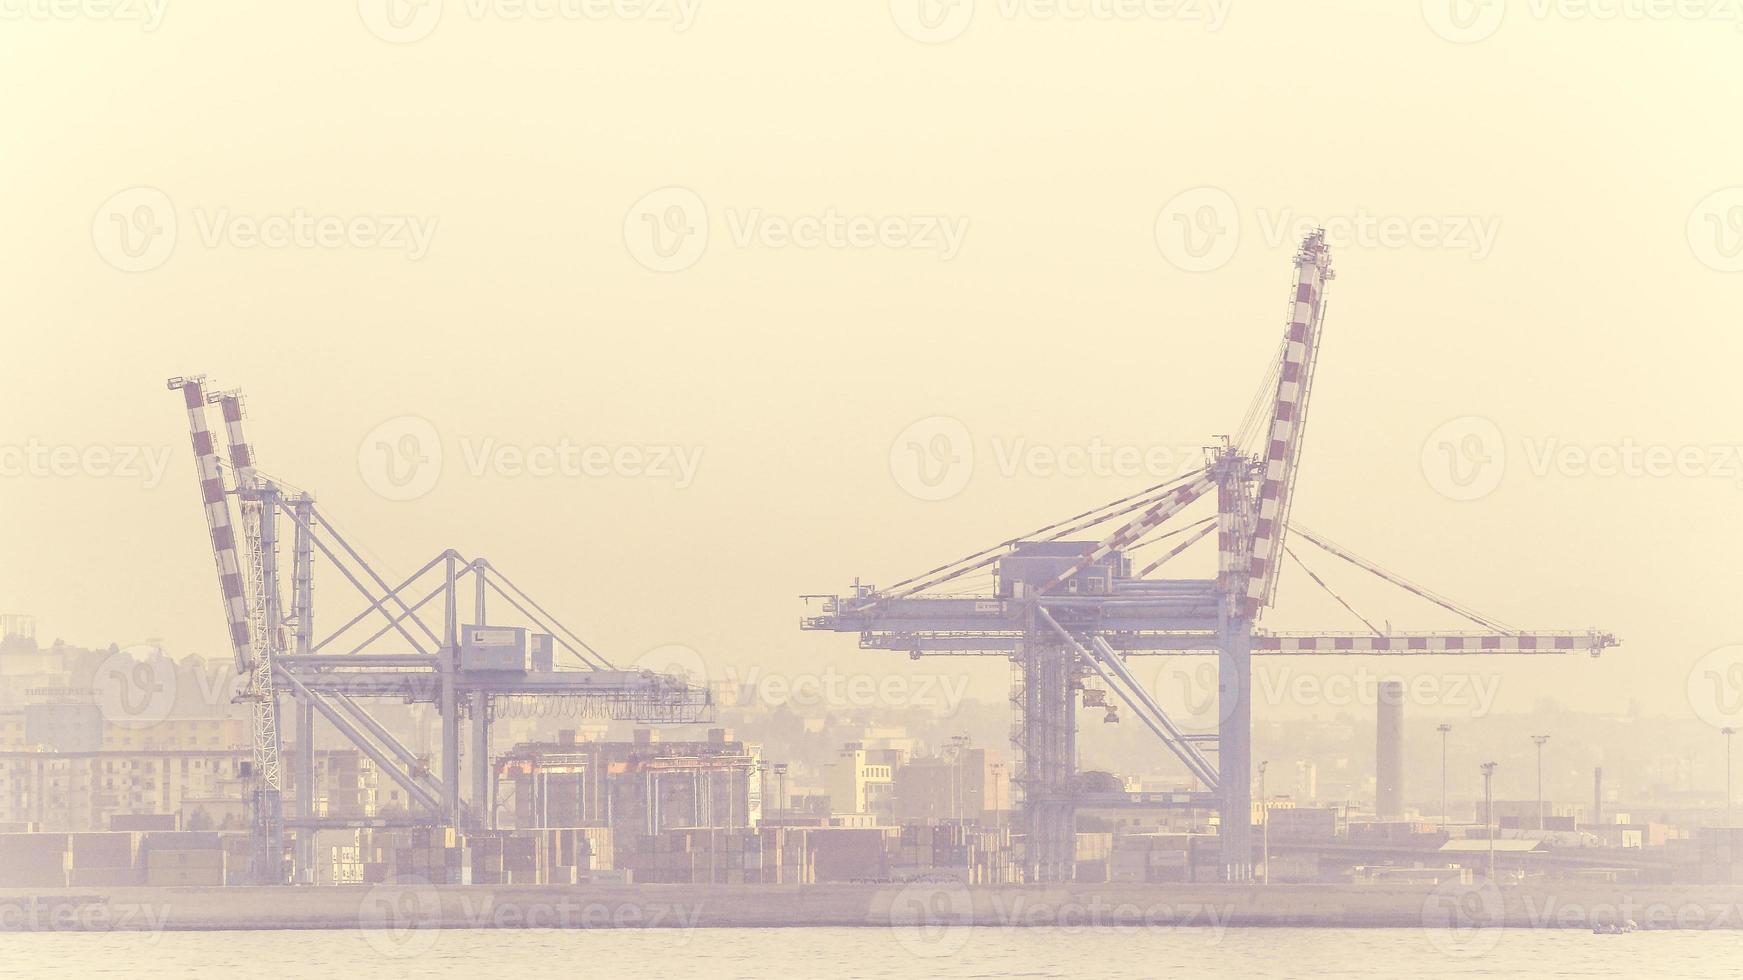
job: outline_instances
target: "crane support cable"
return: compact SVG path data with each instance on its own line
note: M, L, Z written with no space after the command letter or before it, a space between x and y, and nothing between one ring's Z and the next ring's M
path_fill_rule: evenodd
M1518 630L1496 620L1483 616L1440 595L1406 580L1365 559L1361 558L1292 521L1288 528L1320 548L1432 603L1478 624L1489 630L1505 634L1517 634Z
M1312 580L1316 584L1365 625L1373 633L1377 636L1383 636L1382 631L1375 627L1373 623L1363 616L1348 602L1325 582L1305 564L1293 550L1286 545L1284 549L1285 554L1294 561Z
M415 617L418 611L442 594L447 588L446 583L439 582L420 599L411 605L407 613L396 616L390 616L388 624L380 627L372 634L347 651L346 655L359 654L389 632L395 624L408 616ZM471 565L456 575L456 584L471 571ZM311 648L311 652L318 652L319 648Z
M1264 410L1275 393L1288 341L1285 339L1279 347L1278 352L1271 360L1266 372L1245 413L1240 426L1231 441L1232 445L1239 449L1255 448L1251 442L1259 432Z
M1145 508L1135 517L1118 526L1114 531L1089 548L1070 566L1036 589L1036 596L1043 596L1116 550L1122 549L1164 523L1216 486L1215 479L1206 471L1201 471L1199 476L1190 483L1180 486Z
M515 584L497 568L490 566L485 576L487 580L493 575L516 594L549 620L559 630L574 640L576 644L594 657L604 669L616 669L609 659L600 653L552 615ZM511 604L521 608L510 599ZM498 587L498 593L503 591ZM495 588L494 582L491 587Z
M311 508L310 523L305 524L292 512L291 517L293 523L311 529L308 539L322 554L333 567L366 599L374 595L370 590L323 540L323 536L312 533L312 523L317 520L327 527L330 535L342 545L344 540ZM429 634L429 628L414 615L408 617L395 617L384 608L379 608L381 613L416 652L430 655L431 650L425 648L403 625L408 618ZM441 642L432 637L439 649ZM388 596L399 601L397 596Z
M1152 504L1160 497L1204 473L1204 468L1199 468L1137 495L1142 499L1128 497L1080 515L1036 534L1049 533L1047 540L1054 540L1107 522L1134 512ZM1088 520L1091 515L1104 510L1109 512ZM1111 510L1116 504L1120 509Z
M998 559L1006 549L1023 541L1037 539L1050 534L1043 540L1055 540L1061 536L1100 524L1148 505L1158 496L1199 475L1203 470L1196 470L1119 499L955 560L894 584L884 591L887 598L904 598L990 564ZM1098 514L1103 515L1085 523L1080 523Z
M1177 545L1142 569L1135 578L1145 578L1161 566L1186 550L1218 529L1218 525L1212 522L1216 520L1214 516L1197 523L1204 525L1200 530L1185 541ZM1198 525L1190 525L1173 533L1177 534Z
M382 607L387 600L385 596L376 599L341 627L335 630L325 638L313 644L309 651L318 653L333 641ZM445 555L439 554L407 578L391 591L395 593L402 591L441 562ZM412 607L414 611L421 603Z
M552 635L555 642L567 650L589 670L612 669L608 663L604 668L591 661L537 616L524 607L494 579L485 576L484 581L489 588L541 630Z
M1148 547L1179 536L1203 525L1217 520L1218 514L1207 517L1159 535L1145 539L1125 549L1127 554L1131 554L1139 549Z

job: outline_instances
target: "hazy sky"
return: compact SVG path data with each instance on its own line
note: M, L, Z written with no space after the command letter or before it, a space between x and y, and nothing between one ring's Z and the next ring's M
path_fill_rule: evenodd
M1329 222L1337 266L1294 516L1388 566L1518 625L1606 627L1627 643L1601 660L1506 661L1500 706L1523 710L1541 695L1595 707L1687 713L1687 676L1703 653L1743 639L1735 607L1743 494L1736 302L1743 276L1743 135L1738 119L1743 22L1625 5L1446 7L1405 2L1282 3L759 2L314 4L76 3L0 0L0 194L10 330L1 361L0 608L36 614L43 636L90 644L162 638L172 650L223 653L224 634L178 401L163 379L197 371L246 390L262 467L304 487L388 569L406 572L444 546L487 556L620 661L666 643L693 646L713 668L908 670L906 657L858 651L852 638L798 632L799 595L894 579L1141 487L1239 421L1283 330L1292 248L1302 223ZM1359 627L1290 569L1272 626ZM1412 602L1383 600L1323 558L1316 569L1397 626L1444 624ZM975 458L943 501L908 446ZM1688 453L1680 470L1608 472L1606 449ZM1057 474L1034 449L1123 449L1089 473ZM1000 669L984 664L981 695L1003 697ZM529 476L516 453L559 472Z

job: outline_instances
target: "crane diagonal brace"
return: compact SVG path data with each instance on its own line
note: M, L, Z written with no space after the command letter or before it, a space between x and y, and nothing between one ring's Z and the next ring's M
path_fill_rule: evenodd
M439 800L410 774L401 770L398 765L352 724L350 720L324 698L312 691L297 678L281 666L276 671L278 677L290 686L299 700L311 705L375 763L379 770L385 772L413 798L432 813L441 813L443 809Z
M1168 732L1171 740L1178 745L1178 752L1191 757L1188 765L1210 791L1217 791L1219 780L1216 768L1203 754L1192 738L1176 726L1138 678L1132 673L1115 650L1100 636L1092 637L1092 646L1100 661L1120 677ZM1097 666L1092 660L1092 667Z
M1203 754L1168 717L1118 660L1117 656L1106 656L1111 650L1099 637L1095 638L1096 651L1086 648L1045 609L1037 608L1038 617L1067 644L1121 696L1172 753L1183 763L1196 779L1214 791L1217 786L1217 776L1213 766ZM1114 676L1121 677L1125 686L1115 681ZM1106 668L1114 670L1112 676Z

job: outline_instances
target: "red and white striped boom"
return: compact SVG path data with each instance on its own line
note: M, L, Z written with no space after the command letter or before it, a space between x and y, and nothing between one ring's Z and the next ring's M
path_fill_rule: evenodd
M1295 258L1296 275L1291 317L1285 338L1266 447L1258 499L1258 511L1247 569L1247 613L1254 616L1273 601L1282 554L1281 550L1289 512L1323 316L1325 284L1334 276L1323 230L1316 230L1305 239Z
M182 391L187 412L194 460L236 666L239 672L248 671L252 661L252 646L242 569L238 551L236 533L214 438L207 424L205 382L202 376L170 378L169 389Z

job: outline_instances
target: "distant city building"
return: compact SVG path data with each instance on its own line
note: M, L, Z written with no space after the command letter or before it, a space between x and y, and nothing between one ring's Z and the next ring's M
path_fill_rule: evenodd
M858 742L846 744L838 753L837 761L826 768L826 790L831 800L831 810L834 815L874 814L891 814L892 809L895 767L899 760L893 750L873 750Z
M106 831L115 815L183 814L185 823L196 823L202 804L209 804L205 816L215 828L243 797L241 767L248 754L233 748L226 750L167 750L116 752L0 752L0 824L10 828L59 832Z
M920 822L971 821L989 825L1000 823L1002 812L1012 807L1008 769L997 751L979 748L965 748L946 756L932 756L911 759L896 766L893 775L891 814L897 821Z

